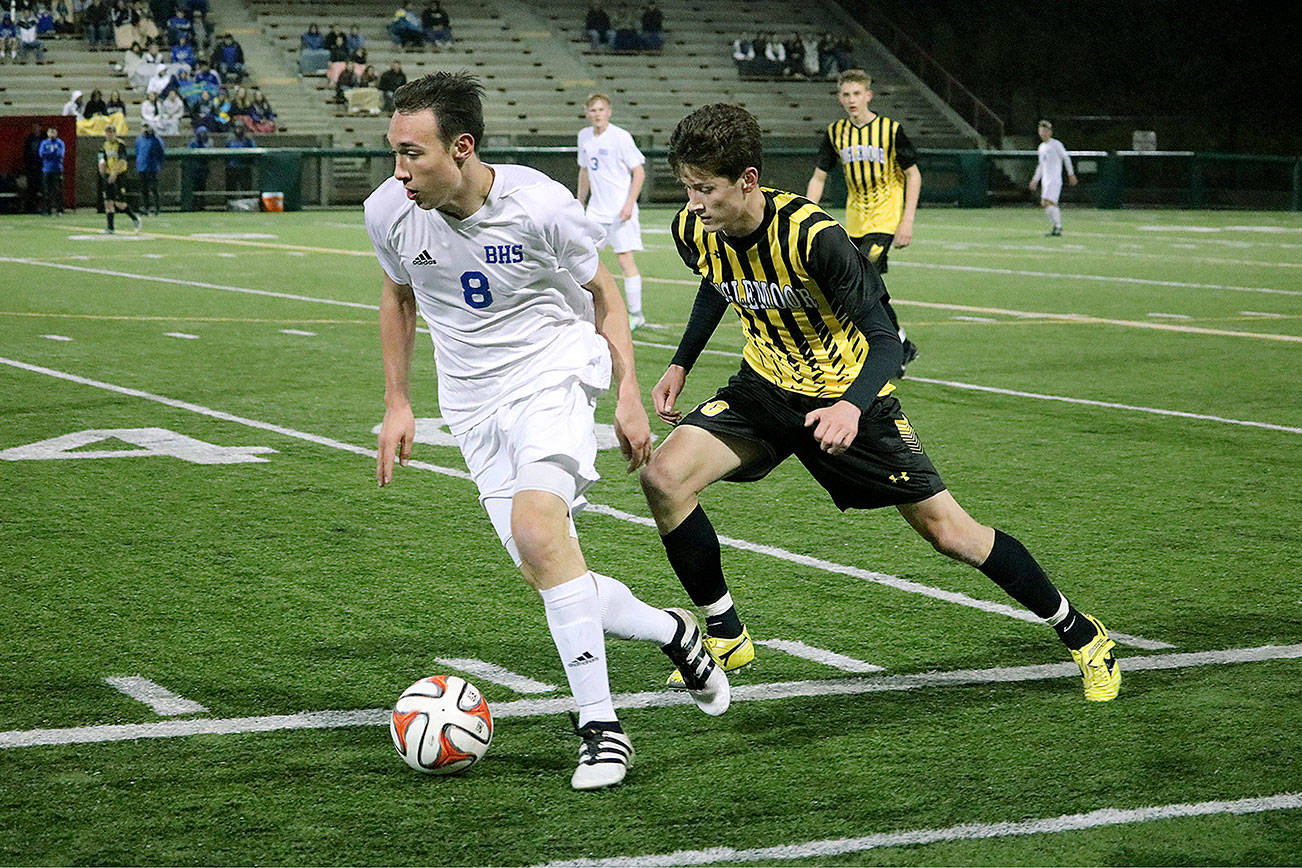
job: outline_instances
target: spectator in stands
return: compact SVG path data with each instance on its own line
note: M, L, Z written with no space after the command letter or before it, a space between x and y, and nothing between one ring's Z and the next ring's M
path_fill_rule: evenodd
M204 92L203 88L192 78L188 70L182 68L175 74L174 81L176 91L185 105L187 112L192 112Z
M106 109L105 114L110 115L115 113L126 114L126 105L121 96L119 91L115 90L110 93L108 98L105 102Z
M366 47L366 41L364 36L360 32L358 25L352 25L346 39L346 46L350 53Z
M348 63L349 57L347 46L347 38L338 24L334 24L331 28L324 41L325 48L329 53L329 63L326 69L326 77L332 85L337 85L339 76Z
M89 4L82 10L82 21L89 48L94 51L103 48L112 47L114 43L111 10L102 0L90 0Z
M0 61L7 59L11 60L16 59L19 43L17 26L9 10L4 10L0 15Z
M41 143L38 152L42 162L42 176L44 195L44 215L55 213L62 216L64 212L63 174L66 145L59 136L56 128L50 127L46 132L46 137Z
M785 46L772 32L763 36L765 43L764 57L767 62L764 71L766 75L780 76L785 73L787 60Z
M585 18L584 28L589 40L591 50L596 51L603 45L610 45L614 43L615 35L610 18L600 3L593 0L589 5Z
M178 6L167 20L166 25L168 44L174 46L180 42L182 36L192 36L192 19Z
M253 169L252 160L246 156L231 156L226 159L225 184L227 190L249 192L253 185ZM247 135L247 131L243 124L236 124L232 130L232 136L226 143L226 149L240 149L257 147L256 141Z
M422 29L426 41L436 47L440 47L452 44L454 40L450 26L450 19L447 12L443 10L440 0L430 0L422 11L421 20Z
M786 56L785 65L783 72L784 76L803 76L805 59L803 41L799 33L792 33L783 44Z
M324 70L328 66L330 53L324 46L324 35L320 33L319 26L314 22L300 37L299 72L304 75L312 74Z
M239 85L230 96L230 103L229 114L231 118L232 125L248 126L245 120L250 114L252 107L252 101L246 88Z
M614 18L614 25L615 37L611 48L616 51L637 51L640 47L640 41L638 28L639 23L633 10L627 4L621 4L617 9Z
M64 105L61 110L61 116L69 116L81 119L84 115L84 101L82 97L83 92L79 90L73 90L68 101Z
M159 38L159 29L150 14L139 0L133 0L131 7L131 25L136 31L135 40L143 42Z
M801 36L802 47L804 55L804 67L803 71L806 77L811 79L821 77L821 65L818 38L812 33L806 33Z
M45 57L46 49L37 32L37 19L29 10L18 19L17 26L19 44L18 59L24 61L28 55L34 55L36 64L40 65L46 63Z
M115 47L121 50L128 48L132 42L138 41L139 37L131 23L131 10L126 0L116 0L111 9L110 16L113 27Z
M339 73L335 80L335 103L342 105L346 103L346 93L353 88L358 86L359 78L354 72L351 66L345 64L343 68Z
M141 133L134 141L136 166L140 181L141 189L140 210L142 214L150 214L150 202L152 197L154 215L159 215L161 206L161 199L158 183L158 175L162 169L165 157L165 147L160 138L155 134L152 124L146 122L142 127Z
M640 35L641 47L645 50L660 50L663 45L663 12L659 8L656 0L651 0L641 9L641 30Z
M76 31L75 20L68 0L55 0L52 10L55 21L55 32L61 35L73 35Z
M198 193L206 191L210 168L209 159L192 159L186 161L186 173L192 190ZM212 147L207 127L200 125L194 129L194 136L188 144L190 149L204 149ZM195 196L190 210L203 210L203 200L201 196Z
M379 81L378 73L373 66L366 66L358 79L358 85L346 92L345 97L350 113L366 112L373 115L380 113L383 97L378 87Z
M208 20L205 12L195 7L191 14L191 29L196 50L207 51L212 47L212 41L213 27Z
M98 115L107 115L107 106L100 89L94 89L86 101L82 109L82 118L89 119Z
M193 81L202 89L214 97L222 85L222 77L210 67L207 61L199 60L193 75Z
M754 45L754 36L743 34L733 41L732 48L732 57L737 67L740 76L748 76L753 74L753 68L756 57Z
M236 41L231 33L227 32L222 35L218 44L212 54L211 66L219 73L223 80L238 82L242 81L246 74L244 53L240 44Z
M44 38L56 36L57 31L55 15L48 5L43 5L37 12L37 35Z
M830 63L824 63L825 74L829 76L854 68L853 45L847 37L828 32L820 42L820 58L830 58Z
M191 11L201 11L205 16L211 12L209 0L182 0L184 6Z
M407 8L406 4L402 3L397 8L387 29L394 44L404 47L422 47L425 42L424 32L419 18Z
M149 94L142 102L140 108L140 116L142 124L153 129L157 129L162 108L157 96L153 94Z
M402 69L400 61L393 61L388 70L380 76L378 87L382 96L382 107L384 111L389 112L393 111L393 95L398 88L407 83L407 77Z
M143 88L147 89L163 59L151 41L138 56L138 62L129 68L127 58L134 52L134 48L124 56L124 72L127 76L129 89Z
M166 64L158 63L154 68L154 73L149 79L146 86L147 95L159 97L164 97L170 92L174 92L173 77Z
M176 67L188 71L194 68L196 61L195 51L188 34L182 34L177 44L173 45L170 52L170 63Z
M196 129L203 127L214 132L224 132L229 124L229 116L218 103L212 94L204 91L191 112L192 124Z
M185 105L178 92L174 89L169 91L161 103L161 107L158 124L155 128L156 132L163 135L179 135L180 121L185 112Z
M269 133L276 132L277 128L276 121L276 115L267 99L259 89L253 89L251 96L252 105L249 117L252 122L252 132Z
M367 50L364 48L358 48L350 52L349 59L349 64L355 75L361 78L369 65Z

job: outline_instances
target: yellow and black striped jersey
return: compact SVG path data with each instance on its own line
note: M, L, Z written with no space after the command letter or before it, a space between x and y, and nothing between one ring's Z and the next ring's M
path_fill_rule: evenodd
M125 156L125 144L119 140L112 142L106 140L98 152L98 163L101 171L106 175L126 173L128 166Z
M817 167L829 173L839 162L842 166L848 193L846 223L850 236L857 238L870 233L894 234L903 213L905 197L905 171L916 164L916 150L898 123L878 114L865 125L857 125L847 117L830 124L821 140Z
M675 216L671 229L679 254L686 265L702 277L701 295L713 290L740 315L746 342L742 353L746 363L760 376L782 389L813 397L841 397L860 374L870 349L867 333L859 326L866 311L888 296L879 276L832 217L808 199L788 192L764 188L765 217L753 234L740 239L705 230L699 219L684 208ZM886 395L895 388L888 381L875 394Z

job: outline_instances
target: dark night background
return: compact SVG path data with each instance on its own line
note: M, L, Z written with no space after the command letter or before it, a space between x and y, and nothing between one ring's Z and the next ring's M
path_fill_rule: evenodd
M884 14L1005 121L1007 134L1034 139L1036 121L1043 116L1055 121L1056 133L1073 148L1126 149L1133 129L1156 129L1158 149L1290 154L1302 152L1299 119L1299 5L1245 3L1210 3L1149 0L1064 3L1017 0L874 0L870 3L842 0L842 6L878 36L872 22Z

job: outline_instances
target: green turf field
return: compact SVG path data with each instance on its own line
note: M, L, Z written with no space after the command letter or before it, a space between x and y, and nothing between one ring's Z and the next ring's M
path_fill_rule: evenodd
M1117 702L1087 705L1064 648L979 573L935 555L893 511L840 514L794 461L758 485L715 485L703 500L722 537L731 590L755 639L776 642L734 678L734 707L715 720L661 691L667 661L651 646L611 642L611 680L638 758L622 788L578 795L567 785L577 745L562 708L565 687L530 694L470 673L497 715L491 752L463 778L425 778L404 766L389 743L386 709L411 681L477 659L551 686L565 683L536 595L518 578L481 511L457 450L433 431L389 489L376 489L372 451L383 408L377 315L379 273L357 212L167 215L109 239L95 214L0 221L0 673L0 864L522 864L623 859L628 864L1298 864L1302 862L1302 223L1294 214L1065 210L1065 237L1046 239L1042 215L1032 210L922 210L912 247L892 252L888 285L920 354L897 393L935 464L970 513L1023 539L1066 593L1117 632L1125 680ZM636 484L611 449L578 528L589 562L659 605L685 605ZM635 334L645 399L670 358L696 290L665 233L669 210L644 211L647 328ZM738 365L739 331L730 315L689 379L683 405L707 399ZM204 710L156 709L105 682L139 675ZM413 391L418 417L438 417L429 339L420 335Z

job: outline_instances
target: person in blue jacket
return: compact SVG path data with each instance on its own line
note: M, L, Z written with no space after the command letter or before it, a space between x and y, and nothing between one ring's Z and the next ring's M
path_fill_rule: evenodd
M50 127L47 131L46 137L40 144L38 151L41 160L42 175L44 191L44 215L55 213L61 216L64 212L63 172L66 152L66 145L59 136L56 128Z
M150 126L146 124L134 143L135 148L136 166L141 185L141 213L149 213L152 199L152 213L157 216L160 212L161 202L158 183L158 176L163 166L165 155L165 148L163 143Z

